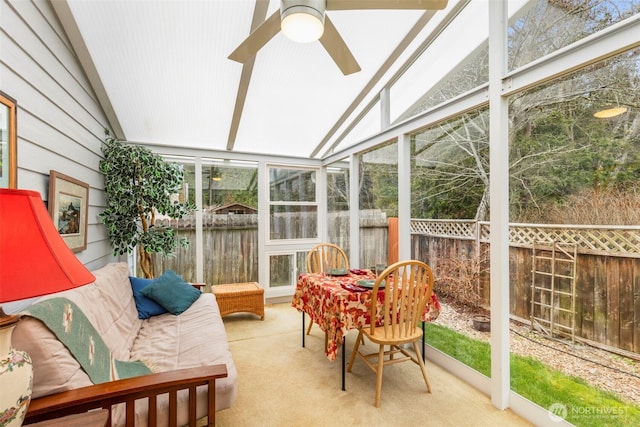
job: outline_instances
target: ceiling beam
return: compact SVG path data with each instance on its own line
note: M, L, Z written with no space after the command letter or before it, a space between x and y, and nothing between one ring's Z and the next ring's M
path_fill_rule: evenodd
M252 58L243 64L243 66L239 83L231 122L229 132L226 149L229 151L233 150L242 115L255 62L255 55ZM265 21L269 4L269 0L256 0L251 26L250 33L254 31L261 23Z
M126 137L97 70L93 61L90 53L82 36L69 5L66 0L62 1L51 1L52 6L72 45L76 55L85 73L101 107L105 114L114 137L126 141Z

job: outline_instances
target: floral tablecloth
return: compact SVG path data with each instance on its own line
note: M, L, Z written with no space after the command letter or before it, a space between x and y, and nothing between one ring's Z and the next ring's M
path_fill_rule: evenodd
M307 313L313 322L317 323L322 330L327 334L327 347L326 352L329 360L335 360L339 348L342 344L344 335L351 329L357 329L369 324L370 316L369 312L372 293L372 290L352 290L358 280L365 279L374 279L374 274L368 270L350 270L349 274L344 276L329 276L321 273L313 274L301 274L298 278L296 289L292 301L292 306L302 312ZM441 306L434 293L422 317L422 321L433 321L438 317ZM377 298L384 299L384 290L379 290Z

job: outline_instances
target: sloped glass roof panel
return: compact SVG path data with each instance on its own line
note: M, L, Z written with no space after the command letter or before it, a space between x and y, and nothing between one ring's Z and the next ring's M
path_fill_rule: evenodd
M509 70L515 69L553 52L636 14L640 12L640 0L532 0L518 14L518 19L509 27ZM510 11L515 7L509 2Z

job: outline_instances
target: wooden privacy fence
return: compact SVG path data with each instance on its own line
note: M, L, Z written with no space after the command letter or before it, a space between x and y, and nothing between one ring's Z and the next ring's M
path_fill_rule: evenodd
M203 260L204 268L203 280L208 284L234 283L258 281L258 214L204 214L202 231L204 254ZM186 248L178 247L174 256L165 257L154 253L155 276L168 269L178 272L187 280L195 281L196 275L195 249L196 227L196 217L193 215L177 220L162 219L157 222L175 229L178 237L186 237L191 244ZM383 211L375 209L362 211L360 217L360 266L364 267L387 261L387 218ZM298 213L275 214L271 221L272 238L289 238L315 236L317 218L316 214ZM339 245L349 253L349 211L328 213L330 241ZM272 277L289 277L288 271L272 271ZM279 264L273 263L272 268L287 268L288 264Z
M203 278L205 283L212 285L223 283L237 283L258 281L258 214L208 214L203 216L203 230L202 235L204 252L203 261ZM177 220L163 220L159 222L175 229L178 238L186 237L190 244L187 248L178 247L174 256L166 257L154 253L154 267L156 276L169 269L179 272L185 280L196 281L196 219L194 215Z
M640 353L640 226L590 226L515 224L510 224L510 249L509 254L510 276L510 314L515 318L529 322L531 314L532 252L534 244L544 245L553 242L565 245L575 245L576 254L575 338L580 340L635 357ZM412 246L412 256L431 265L438 277L438 260L457 257L470 258L475 257L484 249L489 249L489 222L455 220L411 220ZM488 274L482 274L480 281L484 302L488 305L490 278ZM488 265L483 270L488 271Z
M517 319L529 321L531 314L532 250L534 243L543 244L553 242L576 246L577 254L576 261L575 335L577 339L622 352L640 354L640 226L611 226L607 227L556 225L510 224L510 314ZM258 239L257 214L239 215L206 215L203 219L204 281L209 284L258 281ZM437 278L439 260L455 258L470 259L489 247L489 223L463 220L419 220L411 220L412 257L425 261L434 269ZM388 221L384 213L372 211L360 216L360 236L361 242L360 265L365 267L387 257ZM179 248L176 256L167 258L156 256L156 275L169 268L179 272L189 281L195 278L195 244L187 248ZM330 239L348 250L348 212L330 214ZM304 233L301 227L313 225L308 219L282 218L276 226L283 234ZM166 223L177 230L177 234L195 242L195 216ZM490 276L486 273L480 275L480 287L485 306L489 303ZM485 264L482 271L489 271Z

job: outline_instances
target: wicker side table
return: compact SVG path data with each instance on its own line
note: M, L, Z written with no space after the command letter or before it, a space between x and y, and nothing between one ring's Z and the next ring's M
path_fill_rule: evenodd
M256 282L249 282L245 283L241 283L214 285L211 286L212 293L215 295L222 316L239 312L248 312L260 316L261 320L264 320L264 289Z

